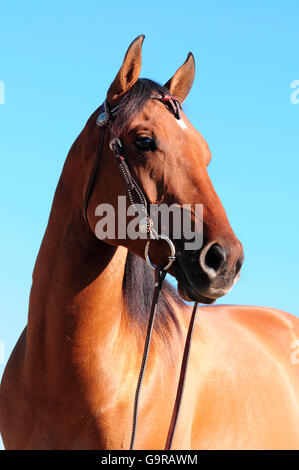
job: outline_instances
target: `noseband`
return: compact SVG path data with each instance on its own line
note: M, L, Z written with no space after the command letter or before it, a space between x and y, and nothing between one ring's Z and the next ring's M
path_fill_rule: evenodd
M139 218L139 229L142 233L147 234L148 240L145 247L145 259L148 265L155 272L155 287L152 302L151 310L149 318L143 354L135 395L131 436L130 445L130 450L134 449L134 444L136 432L139 396L143 377L146 365L151 338L159 297L167 271L176 259L175 252L175 246L168 236L156 232L147 210L147 201L139 185L132 176L125 157L122 151L122 145L119 138L112 138L109 143L110 148L118 165L125 184L129 200ZM87 188L84 200L83 209L83 215L86 222L89 226L87 212L88 204L93 187L100 162L104 143L105 131L108 125L111 124L117 112L118 106L110 110L106 99L105 102L101 105L99 114L96 121L96 125L100 128L101 133L95 162ZM183 355L176 396L171 420L164 450L170 450L176 425L183 391L184 381L187 369L187 365L193 328L198 304L195 302L188 329ZM170 250L170 254L166 263L161 266L157 266L152 263L149 256L150 243L154 240L156 241L163 240L167 243ZM176 119L180 119L180 114L181 106L178 99L174 96L168 95L153 94L150 99L156 99L163 103L174 115Z

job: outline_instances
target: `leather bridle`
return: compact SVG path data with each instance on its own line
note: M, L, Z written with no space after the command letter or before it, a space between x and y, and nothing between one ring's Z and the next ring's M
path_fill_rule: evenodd
M148 214L147 207L147 201L139 185L132 176L125 157L122 151L122 145L119 138L111 138L109 146L112 151L125 183L129 200L139 217L139 230L147 235L148 239L145 249L145 259L150 268L154 270L155 276L155 286L145 341L143 355L135 394L130 447L133 451L137 425L138 404L142 381L146 366L151 338L159 297L167 271L175 260L175 246L168 236L157 233ZM83 216L85 221L89 225L87 214L88 203L90 198L101 159L103 148L106 128L113 123L119 105L110 110L106 99L100 107L96 123L99 128L101 133L96 157L94 165L84 198L83 211ZM166 442L164 450L170 450L174 434L183 392L184 383L186 372L193 328L198 304L195 302L188 329L181 366L176 396ZM161 266L155 266L151 261L149 255L150 242L154 240L163 240L168 243L170 254L166 263ZM176 119L180 119L180 115L181 105L176 97L169 95L153 94L150 98L158 100L164 104L174 115Z

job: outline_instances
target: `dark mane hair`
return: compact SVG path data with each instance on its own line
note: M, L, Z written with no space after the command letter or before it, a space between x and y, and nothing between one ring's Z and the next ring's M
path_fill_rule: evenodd
M140 257L128 251L123 282L123 289L124 297L130 320L134 321L143 331L146 329L151 307L154 288L154 273ZM165 279L159 299L157 311L154 325L154 329L162 339L166 341L174 330L180 331L179 324L174 312L173 304L177 304L180 307L186 306L176 291L166 279Z
M136 114L141 111L142 108L151 97L153 93L163 95L169 94L169 90L163 86L149 79L142 78L137 80L133 87L126 93L119 104L115 107L115 118L112 125L114 133L118 135L127 131L130 123Z

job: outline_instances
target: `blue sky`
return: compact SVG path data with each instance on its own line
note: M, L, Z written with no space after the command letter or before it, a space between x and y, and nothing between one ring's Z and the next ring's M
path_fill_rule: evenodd
M260 305L275 307L298 315L298 247L299 105L291 103L291 83L299 78L298 46L299 42L299 3L295 1L202 1L198 0L147 2L124 1L103 2L98 0L26 2L12 0L1 4L0 25L0 80L5 86L5 104L0 104L1 212L0 248L1 252L0 340L5 349L5 362L26 323L32 271L46 225L55 188L68 150L90 115L104 99L108 87L119 68L128 45L139 34L144 33L142 76L164 83L185 60L189 51L193 52L196 62L196 80L185 105L187 115L209 143L213 156L209 172L236 234L243 243L246 258L240 281L229 294L217 303ZM0 363L0 377L5 368Z

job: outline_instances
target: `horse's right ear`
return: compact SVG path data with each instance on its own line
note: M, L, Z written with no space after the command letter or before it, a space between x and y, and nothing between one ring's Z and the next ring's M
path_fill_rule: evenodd
M140 35L132 42L127 51L122 65L119 71L111 85L108 91L107 95L107 99L110 106L111 107L115 106L119 100L137 81L139 77L141 69L141 49L143 41L145 37L144 35Z

